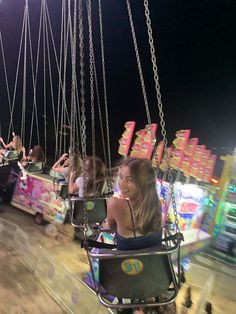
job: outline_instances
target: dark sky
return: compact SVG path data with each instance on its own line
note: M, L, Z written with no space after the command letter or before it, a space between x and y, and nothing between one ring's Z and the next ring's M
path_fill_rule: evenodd
M175 132L180 129L192 129L191 137L199 137L201 144L206 144L208 148L218 155L230 152L236 145L236 0L149 0L153 31L154 42L156 50L164 111L169 141L173 140ZM125 0L103 0L104 38L107 78L108 99L112 144L112 149L117 150L117 140L122 134L125 121L130 120L136 120L138 128L142 128L147 122L142 94L128 19ZM130 0L146 85L152 121L159 123L158 110L155 95L152 69L142 0ZM9 61L8 71L10 76L14 73L16 57L14 45L19 39L24 4L24 0L0 0L0 26L5 44L5 53ZM60 17L60 0L47 0L50 11L56 38L59 38L60 29L56 27ZM39 1L29 0L30 12L35 20L39 13ZM97 18L95 13L94 28L95 43L98 40L96 22ZM2 72L1 53L0 55L0 69ZM95 9L97 0L92 0ZM4 82L0 85L5 89ZM2 104L0 110L4 110ZM158 131L159 141L161 137Z

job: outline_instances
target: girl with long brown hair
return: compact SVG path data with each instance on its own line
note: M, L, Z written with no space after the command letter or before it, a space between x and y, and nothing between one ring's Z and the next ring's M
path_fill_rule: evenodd
M120 192L120 197L113 197L108 201L107 210L107 221L110 228L116 232L117 247L122 250L139 249L156 245L160 243L162 234L161 230L162 220L161 204L156 189L156 177L155 172L149 160L134 158L128 158L123 160L118 171L118 184Z

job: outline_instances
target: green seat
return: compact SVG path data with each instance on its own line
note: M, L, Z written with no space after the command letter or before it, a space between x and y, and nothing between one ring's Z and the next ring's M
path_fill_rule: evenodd
M171 260L171 254L179 250L177 245L167 249L165 246L153 247L141 250L129 251L118 251L107 249L101 249L97 255L89 251L90 258L95 258L99 260L99 278L98 295L102 304L108 307L115 308L128 308L152 306L156 306L170 303L174 301L178 292L178 286ZM108 301L111 295L120 300L118 303L114 304ZM127 298L131 300L131 304L123 304L121 300L123 298ZM159 297L165 295L165 299L160 301ZM149 301L151 297L154 301L154 302Z
M72 226L80 228L84 228L84 216L86 216L87 224L90 226L98 225L102 224L102 223L106 217L107 213L106 198L99 198L93 199L95 198L86 199L86 203L83 198L81 198L74 196L76 197L71 197L73 212L72 217Z

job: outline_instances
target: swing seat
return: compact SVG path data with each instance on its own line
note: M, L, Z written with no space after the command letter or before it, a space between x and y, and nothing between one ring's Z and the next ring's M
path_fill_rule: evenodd
M18 160L18 156L19 156L18 152L15 150L6 150L4 153L4 158L8 161Z
M45 163L41 162L35 163L31 162L28 162L25 168L26 171L32 173L42 173L43 171L43 164Z
M59 195L59 197L64 200L68 198L69 193L68 192L68 182L64 180L58 180L58 184L60 187L59 192L60 190Z
M168 249L163 245L140 250L128 251L122 251L107 249L100 249L98 255L89 251L89 257L99 259L99 271L98 294L99 300L104 306L112 308L123 308L150 307L168 304L174 301L178 292L178 286L171 259L171 254L178 250L178 244ZM118 299L118 303L114 304L108 301L110 294ZM125 304L122 303L122 298L129 298L131 303ZM160 296L165 294L165 299L161 300Z
M70 199L72 202L72 225L77 228L84 228L84 214L86 214L87 224L91 227L101 225L105 218L106 218L107 212L107 208L106 199L108 198L92 198L92 197L85 199L80 197L74 196L73 195ZM85 209L86 213L83 213Z

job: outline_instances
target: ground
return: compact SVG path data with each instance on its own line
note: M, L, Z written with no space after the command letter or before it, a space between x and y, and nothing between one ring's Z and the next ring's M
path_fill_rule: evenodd
M0 290L0 313L3 314L39 314L43 313L52 314L60 314L64 312L58 305L49 295L48 293L26 266L19 258L14 251L2 244L0 244L0 265L1 269Z

